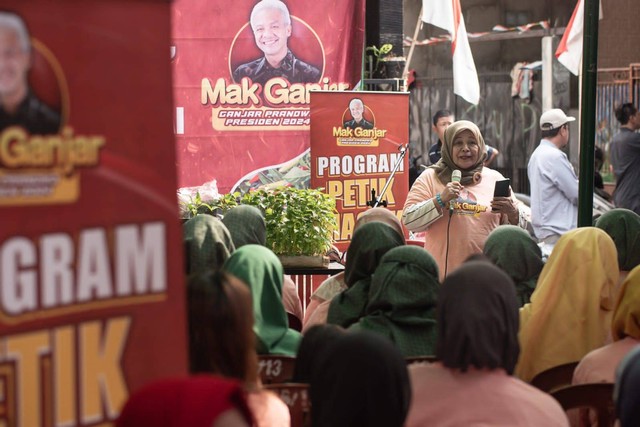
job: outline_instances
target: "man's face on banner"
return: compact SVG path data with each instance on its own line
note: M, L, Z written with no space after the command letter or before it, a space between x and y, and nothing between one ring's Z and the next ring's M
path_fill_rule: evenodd
M256 14L252 23L252 27L256 43L259 49L263 51L266 55L284 55L287 51L287 40L291 33L291 24L286 24L283 14L277 9L269 8L261 11Z
M352 116L355 121L358 122L362 120L364 107L362 102L357 100L353 100L350 104L349 108Z
M14 30L0 27L0 95L12 94L26 84L26 77L30 62L29 53L22 48L18 35Z

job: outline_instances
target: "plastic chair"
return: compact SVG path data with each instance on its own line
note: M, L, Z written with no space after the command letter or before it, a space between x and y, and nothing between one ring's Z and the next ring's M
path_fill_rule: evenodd
M549 393L556 389L564 386L571 385L574 370L579 362L577 361L556 366L539 373L531 380L531 385L545 392Z
M263 384L284 383L291 380L293 376L296 358L292 356L278 355L258 355L258 362L259 376Z
M572 385L556 389L550 393L560 404L565 411L572 409L583 408L587 408L595 412L597 417L598 427L610 427L614 425L615 419L615 408L613 398L614 383L590 383L584 384Z
M408 365L416 363L431 363L437 361L436 356L432 355L427 355L429 356L424 356L406 357L405 359Z
M265 388L277 394L289 408L291 419L291 427L304 427L310 424L310 402L308 390L309 386L308 384L298 383L280 383L278 384L271 384L265 385Z

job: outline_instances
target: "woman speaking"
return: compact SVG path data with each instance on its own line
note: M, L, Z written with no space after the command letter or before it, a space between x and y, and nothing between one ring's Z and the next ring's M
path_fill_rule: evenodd
M494 197L495 183L506 179L498 172L482 165L485 157L485 143L478 127L470 121L461 120L454 123L445 131L440 161L428 168L417 178L408 195L404 207L403 222L410 231L417 232L425 231L425 248L435 259L439 267L441 281L450 272L458 266L470 255L482 252L485 240L491 231L502 224L511 224L526 228L528 217L511 191L509 196Z

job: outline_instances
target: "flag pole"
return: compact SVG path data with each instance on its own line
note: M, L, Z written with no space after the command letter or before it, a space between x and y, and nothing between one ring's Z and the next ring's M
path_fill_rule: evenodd
M599 0L584 0L584 27L582 64L581 68L582 84L581 92L582 96L580 115L580 161L579 184L578 215L578 227L593 226L593 197L594 175L595 132L596 126L595 119L596 101L597 69L598 26L599 12Z
M406 82L408 75L409 66L414 52L417 37L420 30L422 26L421 17L422 19L422 13L423 9L421 7L415 29L412 41L409 50L402 75L403 80Z

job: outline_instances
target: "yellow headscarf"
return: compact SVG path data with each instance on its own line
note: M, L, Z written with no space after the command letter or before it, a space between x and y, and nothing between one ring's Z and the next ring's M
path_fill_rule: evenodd
M632 337L636 339L640 339L640 266L636 266L629 274L624 281L622 285L616 307L613 314L612 335L615 341L622 339L628 336Z
M486 156L485 143L478 126L472 122L464 120L460 120L455 122L446 129L441 150L441 158L435 165L429 166L435 170L440 181L445 185L451 181L451 177L452 171L457 169L462 172L461 185L472 185L479 182L484 160ZM474 166L468 169L460 169L454 162L452 158L452 147L455 137L464 130L468 130L472 132L478 143L479 151L479 158Z
M605 232L594 227L585 227L568 232L560 238L540 275L536 288L531 297L531 302L520 309L520 334L521 355L516 370L516 375L525 381L529 381L537 374L554 366L579 360L590 351L604 345L610 328L616 288L619 278L617 254L614 242Z

